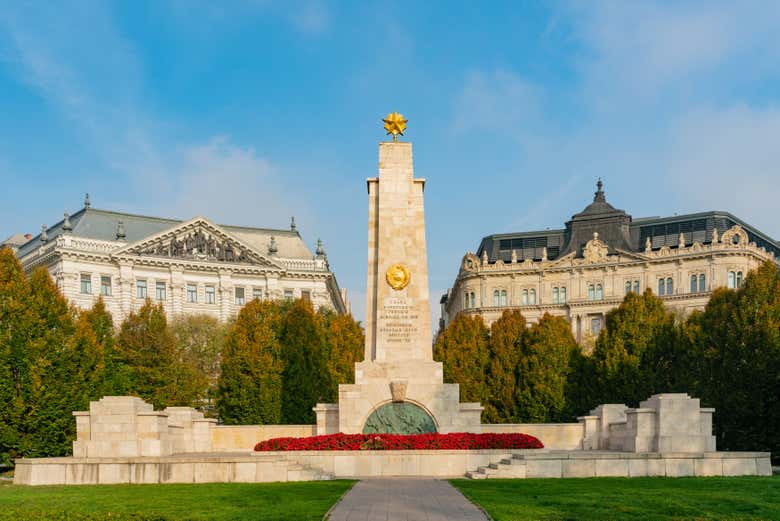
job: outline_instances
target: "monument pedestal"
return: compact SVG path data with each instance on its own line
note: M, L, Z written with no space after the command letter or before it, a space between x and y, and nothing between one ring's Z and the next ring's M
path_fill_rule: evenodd
M425 180L413 178L412 143L386 142L379 145L379 177L368 179L369 210L368 227L368 272L365 360L355 365L355 384L339 384L339 404L318 404L316 408L318 434L376 432L419 433L424 432L481 432L480 418L482 407L477 403L459 403L459 385L443 383L442 363L433 361L428 284L423 195Z

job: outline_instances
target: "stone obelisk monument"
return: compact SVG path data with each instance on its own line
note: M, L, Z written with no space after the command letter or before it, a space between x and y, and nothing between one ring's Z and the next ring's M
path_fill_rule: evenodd
M442 364L433 360L432 347L423 196L425 180L414 178L411 142L397 142L397 136L403 134L406 122L400 114L392 113L384 120L386 129L394 141L379 143L379 176L367 179L369 204L368 227L368 264L365 360L355 365L355 384L339 384L339 404L317 404L318 433L396 432L400 433L439 432L479 432L482 407L477 403L459 403L459 388L457 384L444 384Z

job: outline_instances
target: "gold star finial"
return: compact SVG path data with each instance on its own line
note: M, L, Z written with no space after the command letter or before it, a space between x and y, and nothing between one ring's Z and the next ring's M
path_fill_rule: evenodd
M396 112L388 114L386 118L382 120L384 123L384 127L388 135L393 134L393 141L397 143L397 135L403 135L406 128L407 119L404 119L403 115Z

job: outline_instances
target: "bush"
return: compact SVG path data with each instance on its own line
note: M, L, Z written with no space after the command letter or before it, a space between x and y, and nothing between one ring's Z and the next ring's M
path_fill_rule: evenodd
M296 438L290 437L270 439L257 444L253 450L260 452L269 451L316 451L335 450L344 451L367 450L464 450L487 449L543 449L541 441L530 435L518 433L504 434L486 433L482 434L464 433L399 435L395 434L339 434Z

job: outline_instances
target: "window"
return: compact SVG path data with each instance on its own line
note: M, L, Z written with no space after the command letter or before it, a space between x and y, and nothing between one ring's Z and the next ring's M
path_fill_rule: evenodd
M536 303L536 293L535 289L531 289L529 295L530 304L533 305L537 304Z
M187 284L187 302L192 303L197 303L197 285L195 284Z
M215 291L215 287L208 284L205 288L205 300L207 304L214 304L216 303L216 299L215 297L216 293Z
M567 300L567 291L566 287L561 287L560 290L560 302L561 304L565 304Z
M471 292L470 296L471 302L471 306L472 308L476 307L475 298L475 293L473 292Z
M464 298L465 296L464 303L464 309L470 308L469 307L469 293L465 293Z
M639 280L635 280L633 284L633 292L639 294L640 292Z
M301 293L301 299L306 302L310 302L311 300L311 294L309 290L302 290Z
M91 283L91 274L81 274L80 281L80 289L81 293L86 294L92 294Z
M528 305L528 302L529 294L527 289L522 290L521 303L523 305Z
M284 292L284 299L290 301L288 300L293 300L293 290L291 289L285 289Z
M663 279L659 279L658 284L658 295L662 297L665 293L665 279L661 278Z
M146 299L147 297L147 281L145 280L137 280L136 284L137 292L137 298L142 299Z
M631 281L626 281L625 286L625 295L628 295L631 291Z
M244 305L245 303L245 295L244 288L242 287L238 287L236 288L235 289L235 304L238 305Z
M729 271L728 274L728 280L727 287L730 289L734 289L736 285L736 273L733 271Z
M559 289L558 287L554 287L552 293L552 298L553 304L558 304L559 302Z
M699 292L703 292L706 291L706 279L704 274L700 274L699 277Z
M595 299L595 286L593 285L589 285L588 288L588 298L590 301L594 301Z
M167 297L166 287L166 283L159 280L156 284L156 299L159 301L165 301Z
M695 294L698 290L698 278L696 274L692 274L690 280L690 292Z
M494 290L493 295L493 306L499 306L500 294L498 290Z
M501 296L500 301L501 306L507 306L507 292L506 290L502 290L501 292Z
M593 317L595 318L591 318L591 334L595 335L599 335L600 332L602 328L602 321L601 317Z
M106 296L112 296L112 285L110 276L101 276L101 295Z
M736 277L736 288L740 288L742 285L743 279L743 275L741 271L738 271Z
M673 279L671 278L667 278L666 285L667 296L668 295L672 295L673 293Z
M252 295L253 299L262 300L263 296L262 289L258 288L253 288L253 290Z
M595 294L596 300L603 300L603 291L602 286L603 285L600 284L596 285L596 296Z

